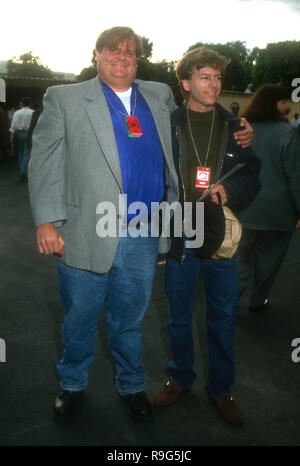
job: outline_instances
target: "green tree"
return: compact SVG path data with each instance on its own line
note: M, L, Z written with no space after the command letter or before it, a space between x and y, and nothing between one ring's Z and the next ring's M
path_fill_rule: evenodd
M251 77L251 67L250 52L246 47L245 42L236 41L234 42L228 42L225 44L221 44L205 43L199 42L189 47L188 51L192 50L198 47L205 46L230 59L230 62L227 68L225 76L223 80L222 87L225 90L244 91L249 84Z
M76 76L76 81L82 82L93 78L96 77L97 73L97 72L96 51L94 47L92 54L91 63L93 64L81 70L80 74Z
M82 70L78 76L76 76L76 81L82 82L93 78L96 77L97 73L97 69L96 65L92 65L89 67L87 67Z
M152 56L153 47L153 43L149 41L149 39L143 36L142 37L142 43L143 51L142 58L144 58L150 60L151 60Z
M252 60L255 62L252 70L252 89L254 91L262 85L268 83L280 83L289 88L291 87L291 83L294 78L299 77L300 69L300 41L283 41L285 42L269 43L265 49L261 49L257 48L252 50Z
M168 84L171 88L173 92L177 105L180 105L182 102L182 98L175 71L176 62L172 61L168 62L164 60L160 62L153 63L143 57L138 60L137 78L142 80L151 81L162 82Z
M19 56L19 58L14 57L7 62L7 71L9 77L16 77L14 76L23 77L38 77L49 78L53 77L52 71L40 63L40 59L38 56L34 56L31 51Z

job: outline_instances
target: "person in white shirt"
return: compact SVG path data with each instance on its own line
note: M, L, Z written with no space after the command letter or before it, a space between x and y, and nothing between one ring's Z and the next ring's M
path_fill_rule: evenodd
M24 97L21 101L23 105L21 109L15 112L13 116L10 128L11 138L11 142L15 136L15 141L17 145L17 151L19 164L20 174L20 181L27 181L27 170L29 158L29 153L30 153L27 142L28 131L30 126L33 111L30 107L30 97Z
M300 124L299 113L295 113L294 116L294 118L290 121L290 125L291 124L296 127L300 126Z

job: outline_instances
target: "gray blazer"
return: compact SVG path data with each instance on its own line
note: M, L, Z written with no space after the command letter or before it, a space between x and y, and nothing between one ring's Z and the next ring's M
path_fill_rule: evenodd
M119 241L118 237L99 238L96 231L96 224L100 217L96 212L97 206L102 201L111 202L116 208L117 215L119 215L119 194L122 194L122 180L118 152L109 110L98 77L91 80L78 84L57 86L49 88L44 98L44 109L33 134L33 144L29 169L29 189L31 205L35 224L39 225L50 222L54 223L65 242L63 261L70 266L99 273L105 273L110 269ZM151 111L157 128L165 159L165 181L167 201L171 203L178 199L178 183L172 155L170 120L170 113L175 106L171 89L164 83L137 81L139 88ZM164 246L159 252L166 252Z
M296 223L300 215L300 141L297 129L288 123L282 122L263 121L252 124L254 131L254 137L252 145L255 152L262 162L260 174L261 189L258 193L255 199L248 208L241 212L240 216L244 227L253 230L261 230L290 231L295 229Z

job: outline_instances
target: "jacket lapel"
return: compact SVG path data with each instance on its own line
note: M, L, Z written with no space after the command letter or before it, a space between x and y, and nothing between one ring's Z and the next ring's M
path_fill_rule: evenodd
M139 92L141 93L148 105L150 109L155 122L158 133L164 154L165 154L165 159L167 159L166 154L171 153L171 137L169 109L167 106L162 104L159 99L157 93L153 93L147 84L141 81L137 80Z
M88 102L86 109L89 120L93 128L104 157L111 170L112 173L122 192L122 178L119 157L110 112L99 81L98 77L97 77L90 81L90 86L85 98Z
M118 151L109 109L98 78L97 77L90 81L90 86L85 98L87 99L88 103L86 110L89 120L92 125L100 147L113 175L122 191L122 177L119 158ZM169 164L168 156L171 152L171 138L170 123L169 108L161 103L158 97L157 93L152 92L147 83L137 80L139 86L139 90L147 103L153 116L167 164Z

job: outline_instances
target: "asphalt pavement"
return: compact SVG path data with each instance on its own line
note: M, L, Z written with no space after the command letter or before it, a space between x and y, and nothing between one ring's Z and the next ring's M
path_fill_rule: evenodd
M152 421L140 422L131 419L124 404L114 389L114 362L109 350L105 316L103 312L99 323L96 356L89 374L89 385L82 404L70 422L60 424L52 419L52 404L57 391L57 382L54 365L61 356L61 328L63 317L57 288L55 258L39 256L35 243L35 232L30 209L27 183L20 183L16 161L0 162L0 392L0 445L27 446L59 446L63 445L104 446L114 448L146 446L154 448L166 446L174 449L201 446L300 446L300 405L299 401L300 371L300 315L300 231L295 233L270 297L271 307L258 315L248 312L248 293L243 296L238 313L236 329L236 381L232 393L245 418L244 426L238 428L226 423L205 395L207 360L203 294L200 282L194 326L196 381L191 390L174 405L168 408L154 409ZM163 286L163 269L157 268L152 297L144 323L145 370L147 375L146 391L151 401L166 381L166 369L170 356L167 337L168 305Z

